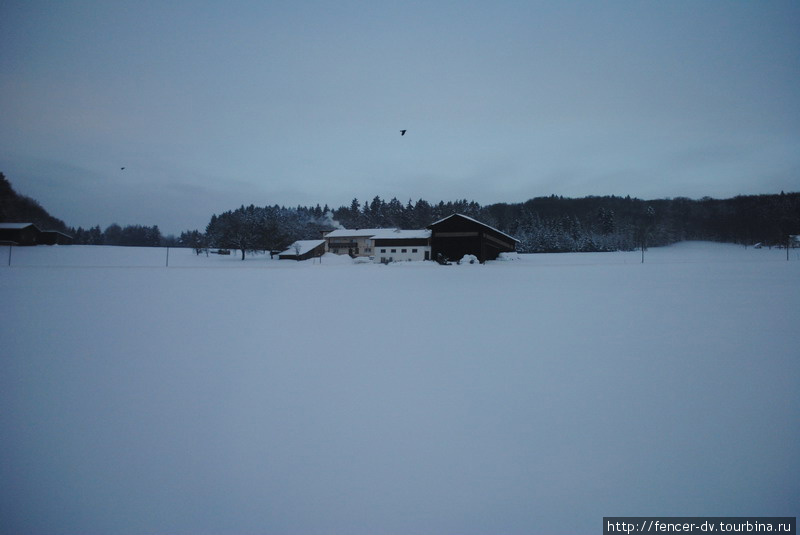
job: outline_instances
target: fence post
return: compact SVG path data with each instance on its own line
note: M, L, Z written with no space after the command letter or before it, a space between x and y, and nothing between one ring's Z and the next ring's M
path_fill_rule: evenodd
M164 267L169 267L169 247L168 245L166 252L166 266Z
M11 257L13 245L9 245L8 264L9 268L11 265Z

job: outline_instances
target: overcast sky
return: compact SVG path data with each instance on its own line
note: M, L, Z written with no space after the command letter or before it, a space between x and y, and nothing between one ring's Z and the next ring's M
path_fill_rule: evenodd
M0 1L0 169L19 192L34 198L69 225L158 224L164 234L205 227L211 215L246 204L339 205L380 195L384 199L475 200L482 204L521 201L537 196L631 195L643 198L727 196L800 190L800 3L796 1L535 2L405 1L182 1Z

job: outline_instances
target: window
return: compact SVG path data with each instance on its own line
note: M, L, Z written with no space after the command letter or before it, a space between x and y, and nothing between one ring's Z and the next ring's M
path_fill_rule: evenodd
M391 249L391 253L396 253L396 249Z
M382 253L386 253L386 249L381 249L380 252Z
M407 253L407 249L401 249L401 253Z
M418 251L418 249L412 249L412 253L417 253Z

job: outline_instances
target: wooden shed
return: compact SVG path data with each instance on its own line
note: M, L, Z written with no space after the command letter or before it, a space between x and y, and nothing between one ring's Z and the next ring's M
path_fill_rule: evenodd
M279 254L279 259L284 260L294 260L299 261L322 256L325 252L325 240L299 240L294 243L286 250Z
M458 262L464 255L470 254L476 256L481 263L496 259L501 252L515 252L518 240L490 226L462 214L453 214L426 227L431 230L431 246L432 256L434 260L445 259Z
M0 223L0 241L17 245L37 245L41 231L34 223Z

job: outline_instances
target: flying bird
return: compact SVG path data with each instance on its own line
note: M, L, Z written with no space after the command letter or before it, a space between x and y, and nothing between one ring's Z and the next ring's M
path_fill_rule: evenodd
M404 136L407 130L400 130L401 134L401 136Z
M124 170L125 170L125 167L122 167L119 169Z

